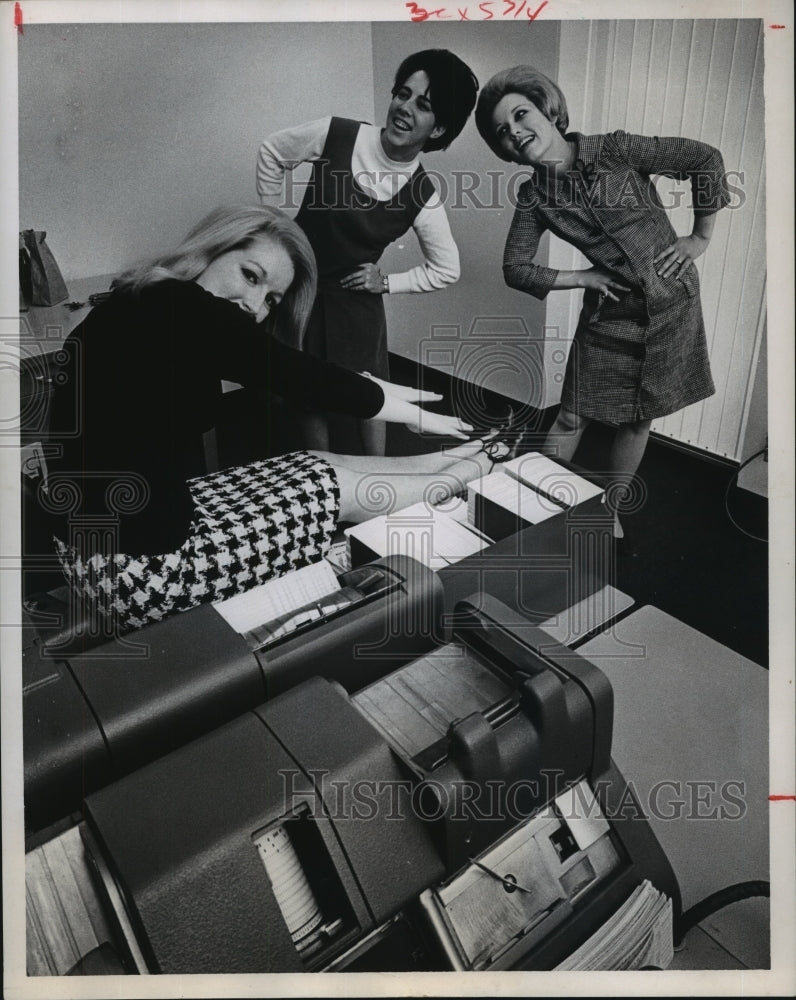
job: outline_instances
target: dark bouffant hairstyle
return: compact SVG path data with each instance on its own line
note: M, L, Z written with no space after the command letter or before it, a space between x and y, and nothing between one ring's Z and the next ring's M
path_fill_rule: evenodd
M543 115L554 124L562 134L566 133L569 123L566 99L557 85L545 75L529 66L521 65L497 73L486 83L479 96L475 116L475 120L479 133L495 154L502 159L511 161L511 157L501 149L492 122L492 115L496 106L506 94L515 93L523 95L536 106Z
M400 65L396 73L392 91L393 97L413 73L424 70L430 81L429 96L437 125L445 127L444 133L436 138L429 138L423 148L425 152L446 149L461 132L475 105L479 82L469 66L453 53L445 49L429 49L410 54Z

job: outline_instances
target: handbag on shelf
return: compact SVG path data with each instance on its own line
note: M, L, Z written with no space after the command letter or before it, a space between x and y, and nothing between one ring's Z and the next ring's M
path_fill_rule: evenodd
M46 241L46 232L30 229L21 231L19 235L20 271L20 299L31 306L50 306L62 302L68 298L67 287L57 263Z

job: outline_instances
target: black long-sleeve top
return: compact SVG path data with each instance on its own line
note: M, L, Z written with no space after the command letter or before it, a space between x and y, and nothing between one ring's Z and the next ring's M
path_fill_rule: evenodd
M55 386L50 423L50 443L61 445L61 456L50 461L49 507L58 513L53 530L66 542L75 530L115 532L115 550L135 554L156 554L177 550L187 536L193 508L185 480L201 469L201 434L216 424L224 379L266 390L313 407L365 418L374 416L382 407L385 395L379 386L368 379L283 345L235 304L213 295L194 282L169 279L134 292L117 290L86 317L67 339L69 359L61 383Z

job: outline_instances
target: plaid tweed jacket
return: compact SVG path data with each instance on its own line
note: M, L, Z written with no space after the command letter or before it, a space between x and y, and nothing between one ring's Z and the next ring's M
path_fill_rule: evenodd
M703 142L673 137L649 137L617 131L609 134L589 136L573 133L566 138L576 141L576 167L561 179L547 184L538 172L519 187L517 205L505 246L503 268L506 284L543 300L550 290L559 271L532 263L544 231L549 230L582 252L591 263L620 275L632 289L629 298L641 305L640 322L648 325L651 315L664 309L672 294L672 283L656 276L653 258L677 238L651 176L664 175L691 182L691 206L696 215L711 215L730 202L723 161L719 151ZM693 264L680 279L691 297L699 294L698 275ZM587 293L583 308L593 308L595 304Z

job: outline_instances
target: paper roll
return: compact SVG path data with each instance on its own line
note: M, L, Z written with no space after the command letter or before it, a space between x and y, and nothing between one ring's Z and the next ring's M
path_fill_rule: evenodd
M255 842L264 864L276 898L294 943L299 951L305 948L314 941L313 933L322 922L322 914L285 827L281 826L266 832Z

